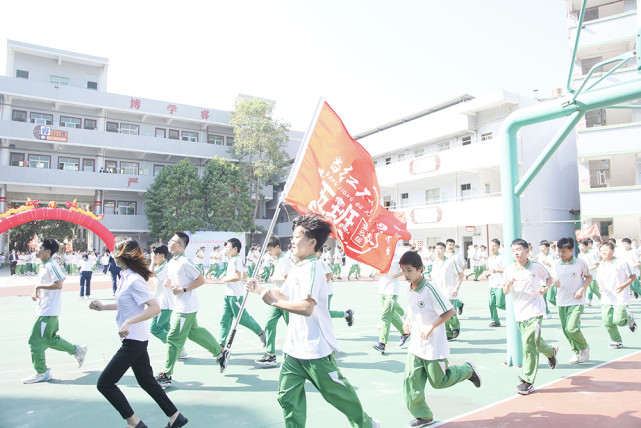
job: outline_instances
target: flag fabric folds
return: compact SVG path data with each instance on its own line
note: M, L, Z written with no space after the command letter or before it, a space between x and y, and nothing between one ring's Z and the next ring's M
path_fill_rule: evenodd
M587 227L579 230L575 230L575 234L578 242L591 237L600 236L600 233L598 228L596 224Z
M411 237L402 214L389 211L380 205L380 190L371 156L359 143L352 139L341 120L326 102L322 102L302 145L284 189L284 200L302 215L311 212L323 215L333 226L333 237L339 241L347 256L378 269L383 273L387 272L391 264L396 243L400 239L407 240Z

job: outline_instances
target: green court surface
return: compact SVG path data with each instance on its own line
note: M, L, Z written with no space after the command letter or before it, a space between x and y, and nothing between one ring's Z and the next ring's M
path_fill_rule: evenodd
M60 336L73 343L88 344L89 350L85 365L78 370L74 357L48 349L46 358L54 379L48 383L22 385L21 379L33 373L27 341L34 321L34 303L28 296L0 297L0 320L5 329L0 334L0 427L59 427L88 426L94 428L126 426L121 418L97 390L95 385L99 375L119 346L114 312L96 312L88 310L88 302L77 298L77 276L66 282L60 326ZM244 427L283 427L282 415L277 400L278 368L258 368L253 362L264 353L257 336L240 326L232 351L232 359L225 373L221 374L214 358L194 343L187 342L188 358L177 363L172 387L166 391L182 413L190 419L189 427L233 426ZM338 281L334 286L333 309L355 309L355 324L349 328L343 319L334 319L334 330L343 351L337 355L339 367L356 389L365 410L385 427L405 427L412 417L404 405L402 387L406 351L397 347L398 334L392 330L387 354L382 355L370 347L378 340L381 304L376 281ZM519 368L504 366L506 328L488 328L487 283L467 281L462 285L460 295L465 304L460 338L451 344L450 364L462 364L466 359L474 362L483 380L483 388L477 389L467 381L445 390L426 389L427 399L438 421L444 421L514 396ZM560 346L558 370L549 370L543 357L535 385L543 385L613 359L637 352L641 347L641 333L631 333L627 327L621 328L625 349L608 350L609 339L600 319L599 305L586 308L583 318L583 331L591 347L591 362L577 366L569 364L570 350L560 328L555 308L552 320L544 320L542 333L545 340ZM137 414L151 427L166 426L166 418L152 400L142 391L129 370L119 384ZM307 427L336 427L349 426L345 417L324 401L309 382L307 388ZM199 289L201 308L198 315L198 323L218 335L223 295L221 285L207 284ZM165 355L165 346L153 336L148 348L155 371L161 368ZM260 324L264 324L267 307L253 294L247 306L250 313ZM113 299L109 289L94 291L94 298ZM632 310L641 320L641 300L633 300ZM282 344L286 325L279 324L277 348ZM586 396L567 396L568 406ZM405 307L406 297L403 290L398 301ZM406 291L408 283L402 282L401 289Z

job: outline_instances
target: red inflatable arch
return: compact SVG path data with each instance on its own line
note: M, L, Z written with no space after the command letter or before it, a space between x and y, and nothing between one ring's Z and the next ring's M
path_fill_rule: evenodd
M70 222L84 227L97 234L106 245L110 251L114 250L115 237L100 221L96 220L85 214L61 208L46 208L43 207L26 210L9 216L5 218L0 218L0 234L16 226L33 221L40 220L58 220Z

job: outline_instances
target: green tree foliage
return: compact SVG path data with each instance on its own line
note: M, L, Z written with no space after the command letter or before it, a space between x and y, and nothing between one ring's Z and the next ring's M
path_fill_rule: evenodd
M272 182L275 177L279 177L287 164L288 156L286 150L288 139L287 135L289 124L278 121L272 117L274 104L256 98L243 100L236 105L236 109L232 113L232 119L230 123L234 126L235 139L234 144L230 149L231 155L241 163L241 167L249 178L250 190L255 200L254 216L256 216L260 200L260 194L263 184Z
M64 240L73 240L75 236L75 225L69 222L58 220L37 220L14 227L10 230L11 248L20 251L30 251L28 244L33 238L37 234L40 239L47 238L51 238L55 239L61 244L61 248L64 249ZM79 243L74 240L75 249Z
M245 232L250 230L254 227L253 216L253 206L251 202L249 191L249 184L238 166L225 159L214 157L206 166L201 183L201 193L203 197L203 217L205 230L216 230L238 232Z

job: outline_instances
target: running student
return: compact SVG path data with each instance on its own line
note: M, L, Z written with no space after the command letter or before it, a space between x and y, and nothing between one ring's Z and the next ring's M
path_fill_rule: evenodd
M490 248L491 254L488 259L488 268L484 273L488 279L489 289L489 305L491 320L489 327L500 327L501 325L497 309L505 310L505 296L503 290L503 277L504 267L503 256L499 254L500 242L498 239L493 239L490 244Z
M49 348L59 351L66 352L76 358L79 368L83 365L87 351L87 346L73 345L58 335L58 318L61 311L63 282L66 278L59 264L51 257L59 251L59 245L56 240L47 238L42 243L36 255L42 262L38 275L37 284L32 300L37 301L36 312L36 318L29 341L33 366L36 372L33 376L23 379L23 383L28 384L50 381L52 376L45 360L45 351Z
M447 297L454 308L459 308L459 314L462 313L462 308L463 304L458 298L458 292L464 278L464 274L460 266L459 260L455 254L448 257L445 256L446 246L443 242L438 242L435 246L436 257L433 264L432 276L434 284L438 287L442 294ZM448 341L455 339L460 335L460 323L456 312L447 318L446 327Z
M634 317L628 309L630 302L630 284L636 279L635 275L631 273L629 265L623 260L614 257L615 244L606 241L600 248L602 259L597 276L597 280L601 293L602 317L603 323L610 337L611 341L609 349L617 349L623 347L622 340L618 327L627 325L632 332L635 332L637 327Z
M372 419L365 413L353 387L342 374L336 363L334 353L340 349L334 336L328 308L328 293L326 280L315 253L322 248L331 231L331 225L320 216L315 214L308 214L296 219L293 223L292 252L298 261L292 268L280 290L269 289L259 285L256 279L249 279L246 286L248 290L261 295L262 300L270 306L285 310L290 313L287 335L283 348L284 357L279 378L278 400L283 411L286 428L295 428L304 427L306 422L306 409L305 384L308 379L319 391L326 401L345 414L351 426L364 428L379 427L378 421Z
M591 307L591 302L594 294L601 300L601 294L596 279L598 272L597 270L600 263L600 257L598 252L590 251L591 240L585 239L579 245L580 251L578 255L578 258L584 261L588 266L589 270L593 277L593 279L587 291L587 305Z
M583 363L589 361L589 347L580 327L581 317L584 310L585 292L592 280L588 265L584 261L573 256L574 248L574 240L570 238L561 238L557 244L559 255L553 266L553 285L558 288L556 299L562 329L572 348L573 354L569 362L573 364Z
M631 272L635 277L634 281L630 284L630 288L633 293L634 297L637 298L641 295L641 286L639 281L640 267L641 263L636 249L634 249L630 246L632 241L628 238L622 238L622 246L623 248L621 252L623 259L628 263Z
M348 309L345 311L341 311L331 310L331 302L333 295L333 272L331 268L325 259L323 248L316 253L316 255L325 275L327 283L328 289L328 307L331 318L345 318L348 327L353 326L354 316L354 312L352 309Z
M539 354L543 354L548 360L548 367L554 370L557 366L558 347L554 345L548 345L541 336L542 319L546 312L544 296L553 282L547 271L541 264L528 260L528 243L522 239L515 239L511 245L512 253L515 260L514 264L507 266L504 272L504 291L505 295L512 293L515 319L521 335L524 354L520 382L516 389L519 394L526 395L534 392L533 384L535 380L538 369Z
M89 308L95 310L117 310L116 320L119 329L118 333L122 342L121 346L101 374L97 385L98 389L127 422L127 428L146 428L147 426L134 412L123 393L116 384L130 367L139 385L153 398L169 419L167 427L183 427L189 421L176 408L154 377L147 349L150 334L148 324L149 319L160 312L160 307L152 295L146 282L152 275L147 266L143 251L137 241L130 238L120 238L115 242L114 260L122 270L116 294L116 303L105 304L96 300L91 302Z
M428 380L433 388L438 389L448 388L465 380L470 380L478 389L481 385L481 379L472 363L468 361L459 366L449 366L448 360L449 350L444 323L455 314L455 309L437 287L430 284L423 276L423 265L419 255L411 251L406 251L400 259L400 266L405 279L411 283L408 292L408 315L404 325L405 334L411 334L403 385L405 402L409 411L416 418L409 423L409 427L424 427L433 423L433 413L425 400L425 387Z
M228 365L229 351L224 350L208 330L198 325L197 320L197 312L200 306L196 289L205 283L204 277L195 265L184 253L189 241L188 235L183 232L175 232L173 236L168 243L169 252L173 255L167 266L168 272L168 277L163 285L171 288L175 298L175 305L171 320L171 324L167 339L168 347L166 361L162 372L157 375L156 379L161 386L166 387L171 386L174 367L180 353L188 339L203 347L215 356L220 366L221 374Z

